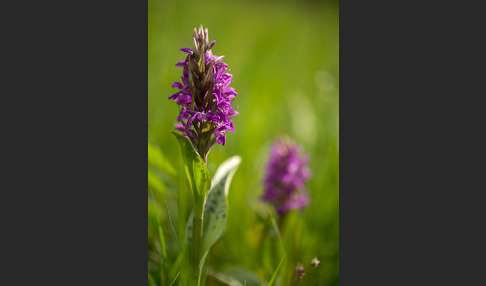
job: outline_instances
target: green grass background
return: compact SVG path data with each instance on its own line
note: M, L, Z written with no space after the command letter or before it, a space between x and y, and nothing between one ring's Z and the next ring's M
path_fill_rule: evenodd
M269 147L277 136L287 135L303 146L306 153L310 155L310 165L313 175L307 186L311 193L311 203L303 213L293 212L285 222L281 221L284 240L292 240L292 247L288 247L284 266L280 269L277 284L286 284L296 262L308 265L316 255L321 262L317 268L308 270L298 285L339 285L339 42L339 9L337 1L170 1L148 0L148 136L150 141L159 147L163 155L161 170L149 165L149 187L155 195L155 205L149 191L148 224L148 237L149 283L162 284L161 267L162 250L158 239L157 218L161 224L167 251L168 267L174 262L182 245L181 239L186 218L191 209L191 199L182 169L181 151L175 137L170 133L178 113L177 104L166 98L177 90L171 88L170 83L180 80L182 70L174 66L176 62L184 60L185 56L179 49L192 46L193 28L202 25L209 30L209 39L217 41L212 53L224 56L234 77L231 85L238 93L233 105L238 105L240 114L233 119L236 133L227 132L227 146L216 145L208 156L208 166L211 176L222 161L233 155L240 155L243 161L232 181L229 194L229 214L225 233L213 248L209 259L210 271L219 272L248 270L268 281L279 262L281 253L273 250L279 241L271 226L268 214L271 209L259 201ZM225 285L210 276L207 285Z

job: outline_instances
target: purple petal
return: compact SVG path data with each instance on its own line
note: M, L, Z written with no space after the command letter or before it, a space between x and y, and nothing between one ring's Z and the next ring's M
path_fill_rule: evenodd
M179 82L172 82L171 84L172 88L176 88L181 89L183 88L183 85Z
M187 64L186 61L181 61L175 64L177 65L174 66L181 68L185 66Z
M218 62L217 64L216 62L216 67L221 68L228 67L228 65L226 63L222 62Z
M181 49L180 50L180 51L191 55L193 54L193 50L189 48L185 47Z
M226 137L224 132L220 132L222 133L218 133L218 135L216 135L216 139L217 143L218 143L223 146L225 146L226 142Z
M180 93L181 92L179 92L172 94L169 98L168 96L169 99L176 100L178 97Z
M175 124L173 125L177 128L175 129L181 132L183 136L187 137L187 134L183 125L181 124Z

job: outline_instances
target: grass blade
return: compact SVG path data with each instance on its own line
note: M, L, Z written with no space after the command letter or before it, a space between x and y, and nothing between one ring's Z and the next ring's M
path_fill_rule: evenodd
M155 281L151 274L149 272L148 275L148 285L151 286L157 286Z
M270 281L269 282L268 286L274 285L272 284L274 283L277 276L277 274L279 270L283 263L285 256L285 252L281 259L279 263L279 264L274 272Z
M165 242L165 239L162 227L160 221L158 213L156 216L156 221L158 229L159 237L160 244L162 252L162 264L165 277L168 277L168 259ZM155 197L152 189L150 189L153 201L154 205L155 203Z
M166 201L166 206L168 217L171 227L173 233L178 243L179 243L178 237L173 224L170 213L169 208L169 206L167 200Z
M172 286L175 282L181 272L179 271L174 279L171 283L170 286Z

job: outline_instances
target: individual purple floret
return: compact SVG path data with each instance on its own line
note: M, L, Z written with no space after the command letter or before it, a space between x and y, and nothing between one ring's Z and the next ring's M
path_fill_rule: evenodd
M222 61L223 56L213 55L211 50L216 41L208 42L208 30L201 25L198 31L194 29L192 49L186 47L179 50L187 54L186 59L177 63L176 67L184 68L181 82L173 82L172 87L180 90L169 97L181 107L177 120L182 124L175 124L177 130L190 139L205 162L207 155L216 142L222 145L226 144L226 131L235 131L232 119L238 112L231 105L237 93L229 85L232 81L232 75L228 73L228 65Z
M270 157L266 167L266 176L264 182L265 192L261 199L273 205L277 211L278 214L282 216L292 209L300 209L309 204L309 198L308 194L305 190L305 186L306 180L310 177L311 173L308 167L309 157L300 155L301 150L301 146L296 144L288 138L281 138L276 140L275 144L270 148Z

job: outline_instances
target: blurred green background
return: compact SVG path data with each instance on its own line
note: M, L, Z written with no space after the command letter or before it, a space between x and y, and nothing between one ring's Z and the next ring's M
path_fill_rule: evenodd
M310 155L310 168L314 174L307 184L311 194L311 203L302 213L294 212L287 221L289 225L282 235L292 236L294 240L291 253L287 253L285 266L280 269L278 283L282 284L286 281L283 277L299 262L307 266L316 255L321 262L317 268L308 270L298 285L339 285L339 40L339 1L172 1L148 0L148 138L156 148L159 164L149 164L149 173L148 244L149 282L160 283L160 267L161 251L157 226L159 220L164 234L169 262L175 260L182 245L181 240L185 221L192 206L182 167L181 151L176 139L170 132L178 114L176 102L168 100L169 93L177 92L169 83L180 80L182 70L174 65L186 57L179 49L192 46L193 29L201 24L209 30L209 39L217 41L212 53L224 56L234 77L232 85L238 94L232 106L239 106L240 115L234 117L235 133L227 132L227 146L215 145L208 157L208 166L211 176L222 161L233 155L240 155L243 161L232 181L229 194L229 214L225 233L211 251L209 262L212 271L231 272L248 270L268 282L280 259L279 254L268 249L279 241L269 226L269 207L258 201L263 191L262 184L269 147L277 136L288 135ZM210 277L207 285L225 285Z

